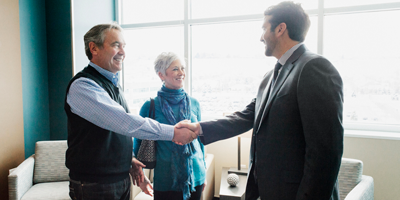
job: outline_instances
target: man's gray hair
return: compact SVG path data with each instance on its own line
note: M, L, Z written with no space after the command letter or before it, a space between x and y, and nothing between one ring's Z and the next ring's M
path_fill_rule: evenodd
M173 62L176 60L180 60L182 65L185 65L184 60L183 60L176 54L172 52L162 52L156 59L154 63L154 68L157 75L160 71L163 75L166 75L166 71L171 64Z
M103 47L103 44L105 40L106 32L112 30L110 29L115 29L121 31L121 33L123 29L115 22L108 24L100 24L93 27L84 35L85 52L89 60L93 59L92 58L92 54L90 51L89 44L90 42L94 42L99 48Z

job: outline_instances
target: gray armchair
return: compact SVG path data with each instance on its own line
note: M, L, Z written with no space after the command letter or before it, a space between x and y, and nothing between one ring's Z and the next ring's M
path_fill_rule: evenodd
M362 175L363 171L363 162L360 160L346 158L342 158L342 163L340 169L338 178L339 180L339 184L340 200L374 200L374 182L372 176Z
M69 177L68 175L69 171L65 165L65 152L67 148L67 140L61 141L41 141L36 143L35 154L31 156L21 163L17 168L11 169L8 177L9 193L9 200L22 200L39 199L44 200L48 199L69 200Z

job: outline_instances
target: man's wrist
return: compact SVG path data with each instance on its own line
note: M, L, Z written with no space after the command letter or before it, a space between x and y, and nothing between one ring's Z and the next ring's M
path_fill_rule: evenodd
M171 125L161 124L159 125L163 126L162 130L164 130L162 134L160 136L159 140L172 141L174 137L175 127Z

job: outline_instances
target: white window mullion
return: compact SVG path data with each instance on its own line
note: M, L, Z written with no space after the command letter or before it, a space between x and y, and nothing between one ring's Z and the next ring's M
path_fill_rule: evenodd
M324 18L324 0L319 0L318 5L318 34L317 49L317 53L321 55L323 55L323 36Z
M184 57L186 60L186 77L184 81L184 88L190 96L191 94L191 81L192 77L191 62L191 47L190 24L188 23L189 19L190 11L190 0L184 0Z

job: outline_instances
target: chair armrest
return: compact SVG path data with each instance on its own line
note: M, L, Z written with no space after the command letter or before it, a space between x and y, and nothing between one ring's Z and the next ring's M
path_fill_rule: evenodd
M373 200L374 198L374 182L372 177L370 176L362 175L361 181L349 192L345 199L346 200Z
M9 195L9 200L20 200L23 195L32 187L33 183L33 176L34 166L35 160L34 155L32 155L24 161L16 168L11 171L8 177Z

